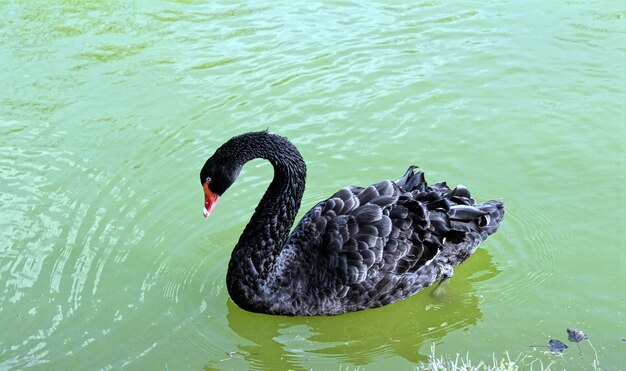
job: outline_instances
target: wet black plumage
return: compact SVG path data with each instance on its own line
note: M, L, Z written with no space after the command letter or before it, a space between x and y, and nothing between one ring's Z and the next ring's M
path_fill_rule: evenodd
M254 158L268 159L274 168L274 177L233 251L227 273L227 285L230 296L241 308L256 312L287 315L332 315L386 305L414 294L438 280L451 276L454 267L467 259L481 242L496 231L504 215L502 202L492 200L478 205L464 186L451 189L444 183L427 184L422 173L412 165L398 182L384 181L365 187L346 187L316 205L304 215L293 231L289 233L295 218L305 186L306 166L297 149L285 138L262 131L235 136L224 144L207 160L200 174L201 183L210 178L209 189L220 197L236 179L243 165Z

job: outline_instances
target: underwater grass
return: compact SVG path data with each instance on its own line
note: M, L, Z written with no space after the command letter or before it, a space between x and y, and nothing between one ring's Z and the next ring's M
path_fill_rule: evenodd
M520 354L516 358L512 358L507 351L502 357L492 356L491 362L477 361L473 361L468 353L463 356L457 352L455 355L445 354L437 355L434 342L431 347L427 362L420 363L415 369L417 371L432 371L436 370L455 371L507 371L530 370L537 370L544 371L551 370L551 367L557 363L552 361L546 365L541 359L535 358L527 354L525 355ZM602 370L596 357L592 366L594 370Z

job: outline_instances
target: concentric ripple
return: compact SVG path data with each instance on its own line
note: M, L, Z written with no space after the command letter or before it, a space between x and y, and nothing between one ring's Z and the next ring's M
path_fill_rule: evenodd
M337 1L296 3L160 2L5 2L0 5L0 271L0 369L48 368L53 369L265 369L414 368L429 352L432 343L446 353L467 352L489 362L493 354L522 348L579 323L598 346L603 367L609 368L623 359L620 322L624 282L624 127L623 12L619 4L512 3L456 4L428 1L401 3ZM272 165L260 160L249 163L208 220L201 219L202 195L197 172L215 148L233 135L264 128L290 138L301 151L308 165L307 187L299 215L342 187L399 178L410 164L420 165L429 181L468 185L477 199L502 198L508 209L502 229L482 245L436 296L429 290L399 303L379 309L330 318L271 317L242 311L229 299L224 279L232 249L272 176ZM578 368L569 358L562 368Z

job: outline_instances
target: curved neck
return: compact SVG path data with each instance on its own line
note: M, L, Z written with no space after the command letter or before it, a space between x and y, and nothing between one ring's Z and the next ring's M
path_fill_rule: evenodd
M253 158L263 158L269 160L274 169L274 178L257 206L253 215L244 230L236 247L250 246L255 249L263 248L264 251L280 250L284 244L288 236L299 208L305 186L306 168L301 156L295 147L288 142L289 146L273 147L259 146L254 149L259 153Z
M240 139L242 145L236 150L240 154L238 166L242 166L247 162L256 158L267 159L274 167L274 177L262 198L233 251L228 270L228 288L232 298L240 305L246 306L242 299L248 300L251 295L260 291L267 282L268 275L273 268L275 259L282 249L289 235L290 230L298 211L305 186L306 166L298 150L285 138L264 132L245 134L232 140Z

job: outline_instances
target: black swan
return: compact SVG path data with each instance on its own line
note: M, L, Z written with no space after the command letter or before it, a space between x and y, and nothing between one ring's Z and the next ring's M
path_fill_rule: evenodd
M263 131L235 136L219 147L201 169L200 178L205 194L204 216L208 217L225 191L234 183L245 163L256 158L267 159L274 167L274 177L232 252L227 275L227 287L232 300L240 307L249 311L281 315L332 315L378 307L403 299L416 293L438 280L451 277L455 266L465 261L488 236L496 231L504 215L504 205L499 200L476 204L466 187L461 186L451 189L444 183L427 185L423 173L410 166L402 178L396 182L387 180L367 187L346 187L313 207L290 233L305 187L306 166L298 150L286 138Z

